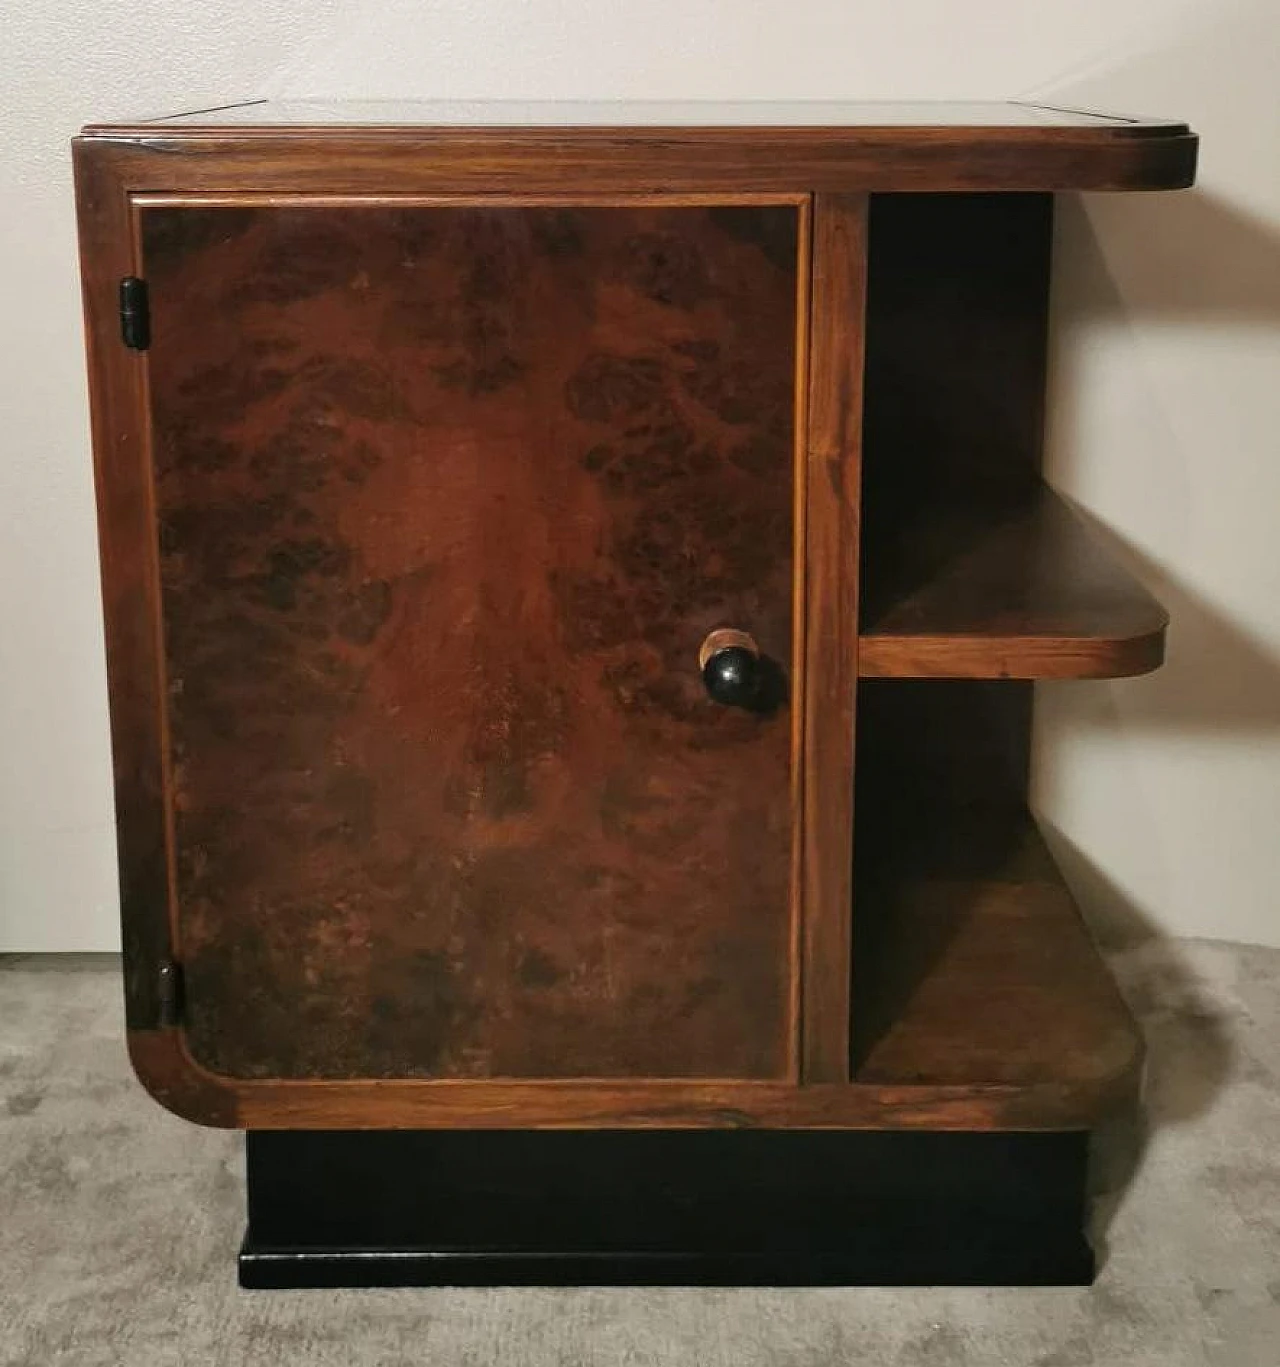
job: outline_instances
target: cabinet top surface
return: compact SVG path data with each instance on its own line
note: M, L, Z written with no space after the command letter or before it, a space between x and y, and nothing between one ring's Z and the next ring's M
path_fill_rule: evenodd
M801 101L435 102L290 100L245 103L152 119L89 124L76 153L82 168L97 167L127 191L453 194L772 193L790 194L916 191L1160 190L1185 187L1194 180L1197 140L1185 123L1052 108L1019 102L929 103Z
M793 128L925 130L1092 131L1121 136L1141 136L1185 130L1185 125L1173 120L1142 118L1013 102L928 102L794 100L776 101L521 101L261 100L144 119L106 121L88 126L89 132L168 126L188 128L485 128Z

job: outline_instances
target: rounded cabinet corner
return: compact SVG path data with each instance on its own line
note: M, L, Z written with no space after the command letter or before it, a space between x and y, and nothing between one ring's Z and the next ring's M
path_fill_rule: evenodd
M168 1111L195 1124L213 1128L239 1128L240 1124L236 1093L228 1081L202 1068L188 1053L181 1031L176 1028L132 1029L127 1032L128 1053L135 1076L152 1098Z

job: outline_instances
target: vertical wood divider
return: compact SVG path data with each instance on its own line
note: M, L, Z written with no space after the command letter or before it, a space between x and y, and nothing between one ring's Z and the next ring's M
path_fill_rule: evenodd
M801 858L803 929L801 952L801 1081L844 1082L850 1077L850 1043L854 727L857 678L859 529L867 231L867 195L820 195L814 197L807 440L805 470L805 589L803 699L803 832Z

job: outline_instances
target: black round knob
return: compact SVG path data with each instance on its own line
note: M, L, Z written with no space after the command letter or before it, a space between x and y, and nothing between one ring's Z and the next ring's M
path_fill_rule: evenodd
M754 640L745 632L723 628L709 634L700 650L699 659L704 686L712 700L723 705L750 708L754 707L759 697L762 670L759 651Z

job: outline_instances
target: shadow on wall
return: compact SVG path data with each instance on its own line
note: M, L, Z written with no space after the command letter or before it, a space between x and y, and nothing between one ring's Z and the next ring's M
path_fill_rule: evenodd
M1255 324L1273 328L1280 320L1280 228L1208 191L1197 189L1173 194L1089 195L1087 209L1082 196L1059 197L1059 255L1065 254L1077 291L1071 302L1072 314L1090 321L1097 316L1119 321L1134 314L1153 320L1226 321L1239 328ZM1107 262L1112 261L1125 282L1122 292Z
M1069 324L1099 325L1121 334L1134 322L1220 322L1236 332L1280 327L1280 230L1210 193L1194 191L1172 196L1135 196L1059 198L1057 265L1066 282ZM1110 877L1051 822L1040 822L1061 870L1107 952L1116 976L1148 1042L1144 1096L1099 1132L1094 1169L1094 1238L1100 1251L1155 1130L1192 1121L1206 1113L1232 1076L1236 1061L1229 1020L1214 1008L1185 955ZM1125 683L1123 719L1106 685L1072 686L1069 727L1104 730L1121 746L1126 736L1149 729L1261 738L1280 731L1280 654L1270 642L1224 612L1166 564L1156 562L1088 511L1076 508L1094 536L1160 599L1171 615L1168 664L1148 678ZM1072 464L1084 454L1071 424L1069 373L1066 414L1059 414L1049 473L1068 482ZM1273 546L1247 548L1263 565L1277 563ZM1170 449L1171 478L1176 480L1176 449Z
M1280 206L1274 177L1280 134L1274 75L1280 16L1275 0L1225 0L1186 8L1111 45L1090 64L1064 71L1021 97L1056 105L1166 113L1189 120L1202 136L1200 188L1175 194L1059 197L1055 271L1054 405L1045 462L1049 481L1116 515L1138 546L1087 514L1094 533L1163 601L1171 616L1167 666L1147 678L1106 683L1046 685L1038 691L1033 799L1038 812L1074 835L1128 892L1108 896L1080 857L1061 861L1090 923L1106 935L1142 921L1278 944L1273 896L1280 794L1267 773L1280 749L1280 565L1272 527L1280 463L1280 375L1275 370L1280 327Z
M1229 322L1233 328L1280 328L1280 229L1205 192L1193 191L1177 195L1091 197L1087 210L1080 198L1060 197L1055 248L1059 272L1066 281L1068 325L1105 323L1122 332L1131 320ZM1225 615L1168 567L1154 562L1090 512L1076 507L1094 535L1154 593L1171 615L1167 666L1129 691L1125 724L1267 733L1280 727L1280 655L1265 640ZM1065 475L1079 451L1068 413L1059 417L1052 447L1050 477ZM1118 261L1125 284L1122 292L1107 262ZM1255 552L1274 567L1274 548L1259 546ZM1058 369L1070 372L1070 358L1058 357ZM1071 384L1069 372L1064 383L1069 409Z
M1083 904L1095 911L1111 967L1146 1040L1147 1054L1142 1095L1112 1117L1095 1133L1090 1179L1092 1206L1091 1235L1101 1263L1105 1262L1108 1232L1140 1167L1153 1133L1160 1128L1188 1123L1206 1114L1235 1071L1236 1052L1228 1016L1217 1010L1178 945L1133 908L1123 892L1063 834L1042 821L1045 836L1067 880Z
M1280 230L1208 193L1193 191L1178 195L1092 197L1087 210L1079 198L1059 198L1056 252L1059 271L1069 282L1069 325L1106 323L1122 332L1132 319L1228 321L1234 328L1280 328ZM1280 655L1266 640L1230 618L1172 570L1145 555L1095 515L1077 506L1076 510L1099 541L1156 595L1171 617L1166 667L1140 684L1127 685L1125 727L1165 726L1182 730L1265 734L1280 729ZM1068 413L1058 417L1050 464L1050 480L1067 475L1078 448ZM1076 719L1087 725L1117 724L1113 709L1083 706ZM1253 548L1280 586L1272 545ZM1123 292L1108 266L1108 257L1122 263ZM1064 384L1069 410L1072 385L1069 373ZM1070 359L1059 358L1058 368L1070 372Z
M1072 505L1092 536L1139 579L1168 611L1171 619L1167 662L1159 671L1130 687L1124 722L1125 729L1163 727L1182 732L1265 734L1280 730L1280 656L1264 639L1228 617L1185 582L1141 552L1089 511ZM1082 724L1120 725L1112 708L1104 712L1082 708L1072 719Z

